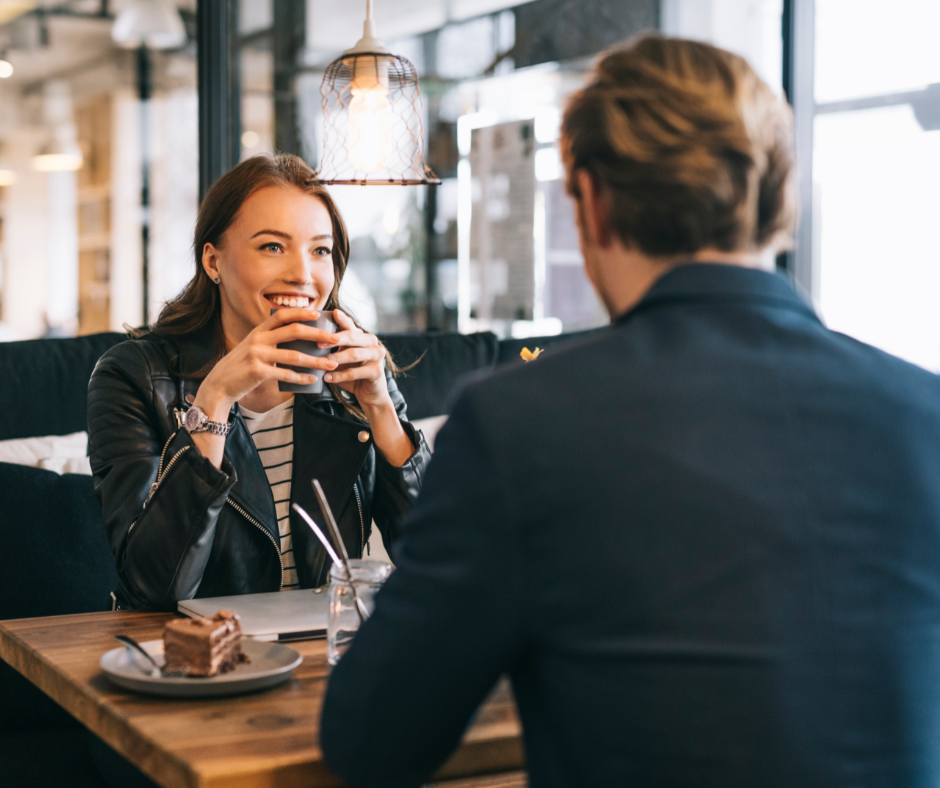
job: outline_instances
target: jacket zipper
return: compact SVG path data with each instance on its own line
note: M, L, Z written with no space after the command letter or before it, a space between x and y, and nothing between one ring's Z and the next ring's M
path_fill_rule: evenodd
M182 455L192 447L190 446L184 446L177 452L173 456L164 468L165 455L170 443L175 436L175 432L168 440L161 455L156 481L151 486L147 498L144 503L143 508L145 510L163 480ZM143 514L143 510L140 516L133 521L128 531L129 534Z
M362 556L365 548L364 521L362 505L360 495L358 489L358 478L354 483L353 490L356 500L360 523L361 542L360 543L360 557ZM332 403L328 403L330 415L335 417Z
M358 488L358 480L354 483L353 490L355 497L360 520L361 532L361 536L360 557L362 557L365 547L364 522L362 506Z
M279 591L283 589L284 571L283 561L280 548L272 535L264 526L251 516L240 506L229 498L225 501L247 520L254 525L266 535L276 549L278 555L280 567L280 574Z

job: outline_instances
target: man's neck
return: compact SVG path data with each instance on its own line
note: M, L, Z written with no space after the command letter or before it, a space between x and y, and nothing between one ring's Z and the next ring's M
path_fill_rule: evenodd
M674 256L652 256L636 250L626 248L617 244L618 248L605 251L597 263L598 289L610 316L616 318L635 306L661 277L680 265L692 262L730 265L767 270L773 270L774 258L771 250L726 252L710 248L701 249L694 253Z

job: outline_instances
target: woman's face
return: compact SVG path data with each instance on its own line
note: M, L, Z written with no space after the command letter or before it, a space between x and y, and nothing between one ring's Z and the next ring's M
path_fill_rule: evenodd
M271 186L255 191L242 205L234 221L224 233L220 248L207 243L203 251L203 266L211 278L219 277L223 327L228 341L237 343L270 315L271 309L277 306L308 307L319 310L325 306L334 284L332 220L326 206L317 198L292 187Z

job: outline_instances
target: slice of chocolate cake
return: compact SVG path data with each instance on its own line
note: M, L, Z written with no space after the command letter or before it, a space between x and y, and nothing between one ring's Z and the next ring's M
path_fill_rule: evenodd
M214 676L234 669L241 658L241 630L238 615L222 609L213 618L197 618L175 619L167 623L164 632L165 672L182 674L195 677Z

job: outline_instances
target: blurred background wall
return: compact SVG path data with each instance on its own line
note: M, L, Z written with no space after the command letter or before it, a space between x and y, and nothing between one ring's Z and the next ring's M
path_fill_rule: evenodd
M438 187L332 187L351 231L353 252L343 298L368 329L384 331L483 330L522 337L589 328L607 321L582 271L571 202L565 194L557 147L558 122L567 96L581 85L597 52L645 29L713 42L745 56L773 89L790 98L802 91L797 107L804 209L797 268L792 255L781 260L830 325L937 371L940 367L940 256L934 238L940 199L935 184L940 168L940 51L931 38L940 25L940 4L931 0L562 0L374 0L377 31L392 51L411 60L420 78L427 162L443 181ZM194 273L191 237L198 205L200 159L198 53L200 6L195 0L0 0L0 339L97 332L150 322ZM365 3L322 0L214 0L227 4L230 106L226 127L234 140L233 160L276 149L296 153L317 167L322 140L321 82L326 65L360 37ZM135 3L157 3L180 17L184 38L167 48L122 48L111 38L116 18ZM81 159L42 165L42 152L74 145Z

